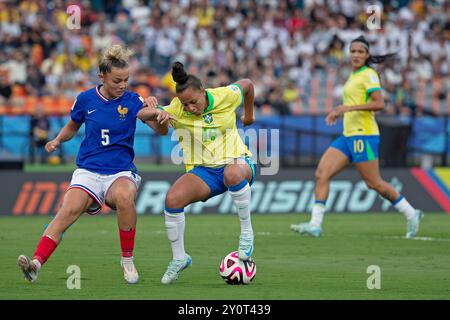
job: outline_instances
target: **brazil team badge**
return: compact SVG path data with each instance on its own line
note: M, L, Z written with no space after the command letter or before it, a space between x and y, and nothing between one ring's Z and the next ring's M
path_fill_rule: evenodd
M207 124L209 124L213 122L213 119L212 114L208 113L210 114L207 114L203 116L204 120Z

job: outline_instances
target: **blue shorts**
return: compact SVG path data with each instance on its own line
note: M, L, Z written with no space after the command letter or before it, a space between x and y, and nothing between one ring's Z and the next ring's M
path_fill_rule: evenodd
M361 135L359 136L352 136L348 137L342 136L339 137L332 142L331 146L339 150L345 154L349 159L351 163L366 162L374 160L378 158L378 148L380 141L379 135Z
M218 168L213 168L201 166L197 166L188 172L196 175L204 181L209 187L211 191L209 198L210 198L228 191L228 187L224 183L224 172L225 166ZM255 180L256 174L256 165L250 157L246 156L241 158L245 160L252 170L252 178L249 184L251 186Z

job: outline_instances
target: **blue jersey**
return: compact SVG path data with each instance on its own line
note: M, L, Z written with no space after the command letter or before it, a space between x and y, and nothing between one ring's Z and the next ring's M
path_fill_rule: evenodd
M137 172L137 169L133 163L134 157L134 152L133 148L136 125L137 114L142 107L143 103L142 99L138 94L127 91L120 97L110 100L106 98L99 92L100 86L89 89L79 94L72 107L71 112L71 119L78 124L85 123L85 137L81 144L76 161L78 167L94 172L102 174L113 174L123 171L130 171Z

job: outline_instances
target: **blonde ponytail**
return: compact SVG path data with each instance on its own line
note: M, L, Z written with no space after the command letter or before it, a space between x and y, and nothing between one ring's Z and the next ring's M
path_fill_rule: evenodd
M99 69L100 73L105 74L111 72L112 67L120 68L124 68L128 66L129 57L134 53L132 50L121 46L117 44L109 47L105 49L101 58L99 65Z

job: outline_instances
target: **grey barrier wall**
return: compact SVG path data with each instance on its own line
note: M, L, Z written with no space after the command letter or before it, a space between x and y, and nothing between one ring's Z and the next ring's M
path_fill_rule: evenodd
M35 215L55 215L60 205L71 178L71 173L24 173L20 171L2 171L0 175L1 180L0 189L0 215L14 215L18 216ZM252 198L251 211L257 213L309 213L314 199L314 169L286 169L273 176L258 176L252 187ZM355 170L344 170L331 181L330 193L327 202L327 209L331 212L375 212L396 211L389 202L383 199L373 190L368 189ZM141 173L142 181L136 202L137 214L163 214L165 196L171 185L180 175L180 173L158 172L156 173ZM385 169L382 173L384 179L393 184L409 201L412 205L425 211L442 212L442 208L411 173L410 169ZM187 207L185 212L190 214L211 213L227 214L234 213L235 209L229 195L226 193L210 199L206 202L198 202ZM111 209L105 206L100 214L110 214Z

